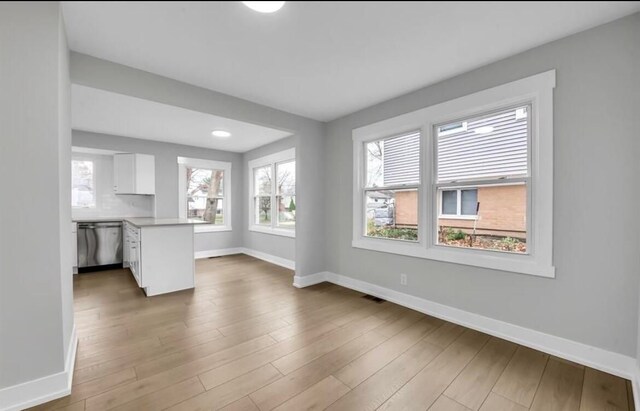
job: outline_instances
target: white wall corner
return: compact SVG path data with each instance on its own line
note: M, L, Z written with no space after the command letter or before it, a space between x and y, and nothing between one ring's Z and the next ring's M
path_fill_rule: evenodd
M315 285L326 281L327 276L328 272L320 272L314 274L303 276L297 276L299 275L294 276L294 281L292 285L298 288L303 288Z
M438 303L342 275L329 272L324 272L311 275L309 280L299 280L296 275L294 282L295 286L308 283L308 285L326 281L348 288L378 297L394 303L423 313L537 350L624 378L629 379L633 382L634 396L636 403L636 409L640 409L639 396L640 388L640 371L635 358L563 338L551 335Z
M9 387L0 389L0 411L18 411L56 399L63 397L71 393L78 341L75 324L74 324L67 352L65 367L64 371Z

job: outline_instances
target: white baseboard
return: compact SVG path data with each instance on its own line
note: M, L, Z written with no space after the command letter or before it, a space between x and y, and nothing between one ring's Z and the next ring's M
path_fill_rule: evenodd
M194 254L195 259L200 259L214 257L225 256L230 255L239 254L243 253L243 248L238 247L236 248L232 248L212 250L196 251Z
M291 270L295 270L295 261L276 256L255 250L246 248L242 248L242 253L271 263L277 265L278 265Z
M315 274L303 276L294 276L294 280L293 285L298 288L303 288L321 283L326 281L327 275L330 272L321 272Z
M637 361L636 363L635 372L634 378L631 379L631 382L633 394L635 408L636 410L640 410L640 363L639 365Z
M64 371L9 387L0 389L0 411L16 411L21 410L69 395L71 391L76 355L78 341L76 332L75 324L72 329L72 332L68 349Z
M372 295L423 313L528 347L621 377L632 380L634 384L634 398L638 401L638 390L636 386L640 382L638 378L640 374L634 358L563 338L544 333L438 303L366 282L330 272L322 272L306 277L295 277L294 287L303 287L326 281L348 288Z
M238 248L233 248L213 250L198 251L194 253L195 258L198 259L238 254L245 254L288 269L295 270L295 261L276 256L259 251L243 247L236 247Z

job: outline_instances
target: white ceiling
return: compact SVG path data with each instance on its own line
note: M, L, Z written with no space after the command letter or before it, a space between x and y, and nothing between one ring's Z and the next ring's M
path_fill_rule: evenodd
M72 129L174 143L235 152L244 152L291 135L290 132L278 130L164 104L88 87L73 84L71 92L72 120ZM218 138L211 135L212 130L223 130L231 132L232 136L228 138Z
M262 14L251 10L239 2L62 2L70 49L319 120L327 121L399 95L409 92L542 44L615 19L640 10L640 2L397 2L287 2L281 10L272 14Z

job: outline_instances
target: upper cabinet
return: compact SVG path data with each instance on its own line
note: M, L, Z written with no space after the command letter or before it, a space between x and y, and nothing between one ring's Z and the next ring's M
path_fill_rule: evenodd
M115 194L128 194L151 195L155 195L155 163L154 156L145 154L127 153L114 155L114 190Z

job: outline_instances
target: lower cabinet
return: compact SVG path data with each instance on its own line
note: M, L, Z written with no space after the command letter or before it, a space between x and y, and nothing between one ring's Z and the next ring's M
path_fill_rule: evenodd
M145 287L142 280L141 259L141 229L137 227L125 222L123 232L123 267L128 267L130 270L139 287Z
M129 245L129 267L139 287L145 287L142 280L141 257L141 250L140 233L138 229L132 233L132 236Z
M123 224L123 232L122 230L123 236L123 268L129 268L130 266L129 248L130 244L130 236L129 231L131 226L129 223L125 222Z
M195 267L193 239L193 225L157 226L144 226L139 228L127 223L130 228L125 230L125 262L128 266L139 287L143 288L147 296L157 295L191 288L195 287Z

